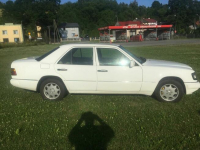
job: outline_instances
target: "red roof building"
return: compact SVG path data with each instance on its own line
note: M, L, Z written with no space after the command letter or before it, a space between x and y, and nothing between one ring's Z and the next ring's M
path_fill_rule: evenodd
M148 18L149 19L145 19L129 21L122 22L120 21L115 24L115 26L111 26L103 27L98 29L100 32L100 39L101 41L118 40L129 40L140 39L139 41L143 41L141 39L148 40L169 39L171 38L171 31L172 25L158 25L156 20Z
M150 23L156 23L158 22L154 19L153 19L147 18L149 19L143 19L143 21Z
M134 25L138 25L136 26L142 25L142 22L140 21L127 21L123 22L117 22L115 26L123 26Z
M153 25L157 25L157 21L155 19L151 19L150 18L146 19L142 19L143 25L151 25L149 26Z

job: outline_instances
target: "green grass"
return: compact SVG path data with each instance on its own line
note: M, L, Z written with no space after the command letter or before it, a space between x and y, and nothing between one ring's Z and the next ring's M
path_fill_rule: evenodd
M41 45L43 46L20 47L0 49L0 140L0 149L34 149L75 149L71 143L81 144L94 142L96 146L100 143L109 149L116 150L144 150L149 149L156 150L167 149L165 150L174 149L178 150L185 149L198 150L200 146L200 90L191 95L184 96L181 102L177 103L161 103L150 97L134 95L69 95L61 101L55 102L46 101L42 99L39 93L28 91L11 86L10 81L10 65L12 61L20 58L41 55L59 45ZM143 47L129 48L134 54L148 58L175 61L188 64L196 71L200 78L200 45L183 45L181 46L161 46ZM94 123L100 125L96 127L81 128L76 125L80 119L99 120ZM100 126L101 118L104 123L103 127ZM92 115L89 111L97 115Z

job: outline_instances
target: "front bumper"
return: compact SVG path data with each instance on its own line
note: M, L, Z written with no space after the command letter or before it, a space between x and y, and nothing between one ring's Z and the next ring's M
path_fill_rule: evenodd
M200 88L200 83L198 82L194 82L196 83L185 83L186 90L186 94L191 94L196 91Z

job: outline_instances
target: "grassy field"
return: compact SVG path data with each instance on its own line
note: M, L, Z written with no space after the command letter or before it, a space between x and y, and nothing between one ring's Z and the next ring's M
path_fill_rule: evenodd
M83 150L85 145L92 144L97 149L101 149L105 148L115 150L144 150L148 149L152 150L173 149L180 150L185 149L198 150L200 147L200 90L191 95L184 96L182 101L178 103L161 103L150 97L145 96L123 95L69 95L62 100L64 101L53 102L42 100L40 94L13 87L10 83L10 65L12 61L21 58L40 55L59 45L41 45L43 46L21 47L0 49L0 141L0 149L16 150L17 149L34 149L73 149L78 148L81 144ZM197 73L200 78L200 45L183 45L181 46L162 46L144 47L128 48L134 54L148 58L169 60L189 64ZM96 126L90 126L91 121L95 121ZM88 126L83 128L84 120ZM103 148L98 148L100 144Z

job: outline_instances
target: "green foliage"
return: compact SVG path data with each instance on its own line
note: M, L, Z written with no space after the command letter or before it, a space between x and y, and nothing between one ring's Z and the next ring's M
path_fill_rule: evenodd
M0 49L14 47L23 47L32 46L43 45L47 44L43 41L25 41L27 42L19 43L0 43Z
M199 14L200 6L200 2L196 0L169 0L168 7L169 5L169 14L172 19L169 21L175 25L178 32L178 33L185 34L190 32L188 28L190 25L194 25L198 17L197 16L198 12Z
M128 4L123 2L118 4L116 0L79 0L73 3L69 2L60 5L60 0L17 0L13 1L8 1L4 4L0 2L0 8L4 8L3 17L4 18L0 18L0 23L10 22L15 23L22 23L25 28L32 26L32 30L35 30L35 24L42 26L44 31L48 26L53 24L53 19L55 19L58 24L63 22L74 23L78 23L80 26L80 33L84 32L85 35L94 36L100 36L97 29L104 26L113 25L117 22L117 17L119 21L128 21L137 19L150 18L156 19L158 23L160 22L168 24L173 24L179 33L184 34L190 33L189 26L194 24L199 18L198 18L197 14L200 15L200 1L194 0L169 0L168 5L163 5L158 1L154 1L151 7L142 6L138 6L137 0L133 0Z
M9 22L16 23L22 23L25 28L27 28L33 27L30 29L36 31L35 27L36 29L35 25L39 25L45 28L49 25L52 25L53 23L53 19L57 19L57 13L60 7L60 0L17 0L13 1L7 1L3 8L4 9L3 14L3 22L5 23Z

